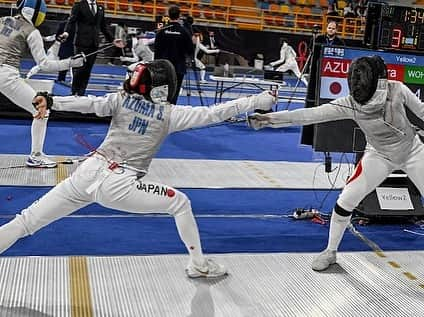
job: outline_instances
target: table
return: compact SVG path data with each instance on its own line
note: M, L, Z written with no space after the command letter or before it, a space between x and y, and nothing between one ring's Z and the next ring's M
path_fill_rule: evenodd
M287 83L283 82L276 82L257 78L239 77L229 77L213 76L213 75L208 78L216 82L215 98L214 103L221 102L223 93L226 91L244 84L254 86L262 90L270 89L271 90L278 89L282 86L287 86ZM224 87L224 83L232 83L231 86ZM265 85L268 88L264 88Z

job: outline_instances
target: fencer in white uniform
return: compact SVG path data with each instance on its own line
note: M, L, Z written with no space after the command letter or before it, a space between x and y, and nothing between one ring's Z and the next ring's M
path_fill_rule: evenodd
M47 60L51 61L55 60L59 60L59 56L60 45L66 41L69 35L67 32L63 32L62 34L58 35L52 35L48 37L54 37L54 42L47 51L46 56ZM30 69L26 75L26 79L29 79L40 71L41 71L42 66L37 64ZM45 37L43 41L46 41Z
M141 61L145 62L149 62L153 60L154 58L154 52L150 49L149 45L150 45L154 44L155 39L153 38L146 38L143 36L134 36L132 39L132 57L122 56L120 56L120 60L124 62L136 63L137 62Z
M406 108L410 109L419 119L424 120L424 103L406 86L402 82L387 80L387 70L384 61L377 56L359 58L353 61L349 68L348 75L349 95L335 100L317 107L263 114L254 114L249 119L250 125L256 129L267 127L279 128L295 125L305 125L345 119L351 119L355 121L364 133L367 142L364 154L339 196L333 211L330 224L328 246L312 263L312 268L318 271L325 270L332 264L336 263L336 253L346 228L350 222L352 212L364 198L387 178L394 170L403 170L424 196L424 146L406 114Z
M280 59L270 63L269 65L275 68L276 71L282 72L286 72L291 70L307 87L308 83L304 75L302 75L299 69L296 59L296 53L294 49L285 41L287 40L282 39L282 45L280 51Z
M174 217L179 234L189 253L190 259L186 272L189 277L216 277L226 274L226 268L203 256L197 225L193 216L190 201L186 195L178 190L167 185L153 182L144 179L152 159L166 136L174 132L220 122L237 115L257 109L268 110L276 103L276 97L270 92L264 92L258 95L246 97L209 107L176 106L169 103L176 93L176 75L173 65L167 60L158 59L146 64L140 63L136 65L132 74L125 82L122 90L101 97L89 96L50 97L45 93L36 97L34 101L39 111L46 111L46 100L49 108L61 111L74 111L112 117L108 133L102 144L76 170L73 174L15 217L12 221L0 227L0 252L4 251L20 238L34 233L41 228L56 220L66 216L83 207L95 202L106 207L134 213L168 213Z
M31 128L32 144L31 154L25 164L31 167L55 167L56 163L43 154L43 148L47 127L48 113L45 117L41 117L37 111L32 105L32 100L36 94L34 90L20 75L19 71L21 58L25 52L29 49L36 63L42 71L56 71L63 70L73 67L79 67L83 65L83 58L58 60L50 60L47 56L44 48L42 36L37 28L43 21L46 13L46 5L44 0L18 0L17 5L20 13L16 16L8 16L0 18L0 92L15 103L17 105L31 113L34 117Z
M206 54L216 54L220 52L220 50L215 48L216 49L210 49L206 47L206 46L202 44L202 37L201 33L194 33L195 48L194 55L194 59L195 65L200 71L200 83L207 83L206 78L205 80L206 72L206 67L203 62L199 59L199 53L202 52Z

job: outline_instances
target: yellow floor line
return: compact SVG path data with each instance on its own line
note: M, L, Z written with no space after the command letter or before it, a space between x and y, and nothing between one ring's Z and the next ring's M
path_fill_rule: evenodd
M92 299L89 282L87 257L70 257L69 263L70 269L70 277L71 299L71 317L93 317L93 312Z
M397 262L391 261L387 262L393 267L396 268L400 268L400 266Z
M413 274L409 272L403 272L403 273L408 279L413 280L417 280L417 277Z
M67 169L64 164L58 164L56 168L56 184L58 184L69 176L68 173ZM56 162L62 162L64 161L64 157L57 157L56 160Z
M280 183L271 177L267 175L266 174L266 173L256 166L255 166L249 162L244 162L250 169L255 171L259 177L268 182L274 186L279 187L281 187Z
M375 243L366 237L360 232L351 224L350 223L349 229L353 235L357 237L371 248L377 256L382 258L386 258L386 256L381 248ZM417 276L410 272L402 272L403 275L408 279L412 281L414 281L418 280ZM388 264L393 268L398 269L402 269L401 265L398 262L394 261L387 261ZM418 284L418 287L423 288L424 288L424 284Z

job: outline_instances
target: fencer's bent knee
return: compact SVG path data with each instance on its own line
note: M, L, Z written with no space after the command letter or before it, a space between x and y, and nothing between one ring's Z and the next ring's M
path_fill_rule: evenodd
M362 200L365 195L364 193L355 192L351 190L349 191L343 191L337 200L336 204L344 210L348 212L353 213L352 212Z
M175 200L171 207L169 211L169 213L175 217L186 213L187 212L191 212L191 203L189 199L184 193L177 191L175 196L174 198Z
M339 205L339 202L337 202L334 208L334 212L341 216L346 217L351 216L352 212L352 211L347 210Z
M32 205L25 209L19 214L15 217L22 225L25 229L26 235L31 235L49 223L49 221L48 221L42 217L41 217L33 210L35 209L38 202L39 201L35 201Z
M15 218L10 222L13 223L15 228L19 231L20 237L20 238L33 234L27 225L25 220L25 216L24 216L21 214L17 214Z

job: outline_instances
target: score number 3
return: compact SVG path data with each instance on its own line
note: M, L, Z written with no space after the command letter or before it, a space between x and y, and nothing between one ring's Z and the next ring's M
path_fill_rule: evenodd
M401 43L402 35L402 30L397 28L394 28L392 31L392 42L391 46L394 48L399 48Z

